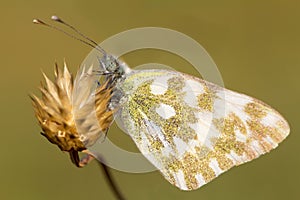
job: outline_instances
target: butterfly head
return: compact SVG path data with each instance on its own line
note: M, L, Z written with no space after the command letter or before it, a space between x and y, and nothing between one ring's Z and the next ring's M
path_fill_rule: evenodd
M116 72L120 68L120 64L116 58L114 56L105 54L100 60L101 67L106 71L110 73Z
M105 54L100 60L100 66L105 73L108 74L113 74L121 76L130 71L129 67L123 62L119 60L114 56L109 54Z

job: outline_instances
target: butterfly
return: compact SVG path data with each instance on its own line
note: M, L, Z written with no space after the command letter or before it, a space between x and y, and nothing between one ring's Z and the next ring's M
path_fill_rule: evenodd
M252 97L229 90L199 78L176 71L160 69L133 70L114 56L107 53L93 41L88 39L90 45L96 48L104 55L99 60L99 69L95 72L92 67L83 68L78 72L74 82L66 66L62 72L57 66L55 72L55 81L51 82L45 75L46 85L41 87L42 99L32 96L36 116L43 130L42 134L51 142L59 146L61 150L69 152L72 162L80 168L90 162L96 156L87 150L88 146L93 146L101 136L106 135L115 117L121 122L122 126L144 156L159 170L166 180L182 190L194 190L204 185L231 168L250 161L264 154L277 147L288 135L290 131L287 121L275 110L263 102ZM85 152L86 156L82 158L78 157L78 152ZM53 19L74 28L57 17ZM45 24L42 20L35 23ZM100 76L104 80L100 84Z

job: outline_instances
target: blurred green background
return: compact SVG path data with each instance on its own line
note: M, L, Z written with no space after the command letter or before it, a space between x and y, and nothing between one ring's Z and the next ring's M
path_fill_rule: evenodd
M276 150L254 161L231 170L198 190L190 192L183 192L171 185L157 172L142 174L130 174L112 170L114 176L127 199L226 199L260 200L299 199L300 162L299 151L300 132L299 113L300 91L299 87L300 59L300 2L295 0L240 1L236 0L220 1L135 0L129 1L114 0L110 1L57 1L39 1L35 0L21 1L1 1L0 13L1 29L1 84L1 147L2 159L0 167L0 200L23 199L65 200L74 199L115 199L95 162L81 170L74 167L69 160L68 155L63 153L39 134L40 129L34 116L28 93L38 93L37 87L42 79L41 69L52 78L54 61L62 65L64 57L67 61L70 69L75 74L81 62L90 51L90 48L59 33L31 23L32 19L36 17L46 19L55 14L70 22L92 38L100 42L112 35L131 28L151 26L170 28L188 35L204 46L217 64L227 88L248 94L264 101L281 112L289 122L291 127L291 135ZM163 63L190 74L196 73L186 61L171 54L154 50L146 50L129 53L123 57L130 66L151 62ZM128 150L137 151L131 139L114 126L109 133L109 137L118 145Z

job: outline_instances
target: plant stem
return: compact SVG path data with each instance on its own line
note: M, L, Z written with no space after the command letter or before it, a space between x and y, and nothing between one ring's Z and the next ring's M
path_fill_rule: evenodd
M108 167L100 161L98 161L99 166L101 167L107 180L110 187L113 192L117 198L119 200L125 200L124 196L121 193L119 189L116 184L116 183L112 177Z

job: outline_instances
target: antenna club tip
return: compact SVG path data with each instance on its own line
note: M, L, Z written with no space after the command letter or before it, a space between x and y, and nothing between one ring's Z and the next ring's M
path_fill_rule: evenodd
M52 20L61 22L62 21L58 16L55 15L51 16L51 18Z
M44 22L38 19L34 19L31 21L35 24L46 24Z

